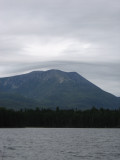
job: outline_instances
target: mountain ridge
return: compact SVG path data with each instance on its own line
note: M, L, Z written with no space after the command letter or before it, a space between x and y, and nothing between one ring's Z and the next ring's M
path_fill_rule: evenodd
M51 69L53 70L43 71L33 71L29 73L25 74L8 77L0 78L0 94L4 93L5 94L11 94L15 95L16 94L21 96L27 99L27 100L31 99L33 101L32 102L36 102L35 107L42 107L55 108L57 105L61 108L69 109L70 108L87 109L92 107L93 106L100 108L100 107L113 109L115 108L119 108L120 106L120 99L117 97L109 93L104 91L100 88L95 85L76 72L66 72L59 70ZM0 98L0 105L2 104L4 107L4 103L2 103L2 98ZM26 108L30 106L26 104ZM14 95L13 98L14 100ZM34 107L34 103L33 104Z

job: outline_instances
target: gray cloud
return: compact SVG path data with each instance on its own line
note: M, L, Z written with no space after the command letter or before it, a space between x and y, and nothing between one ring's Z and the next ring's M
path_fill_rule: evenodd
M53 68L60 69L68 71L77 71L91 81L105 90L120 96L119 86L120 76L119 72L120 64L120 45L119 47L120 39L120 1L118 0L57 0L17 0L0 0L0 70L0 77L7 76L24 73L33 70L42 70Z

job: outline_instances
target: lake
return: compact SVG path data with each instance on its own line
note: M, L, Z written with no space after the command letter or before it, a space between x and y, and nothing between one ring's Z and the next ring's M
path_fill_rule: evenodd
M20 128L18 129L0 129L0 160L120 160L120 129L97 129L67 128Z

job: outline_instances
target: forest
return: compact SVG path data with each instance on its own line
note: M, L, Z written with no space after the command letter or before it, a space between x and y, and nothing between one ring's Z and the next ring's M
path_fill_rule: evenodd
M68 110L62 110L58 108L60 107L56 107L56 110L46 109L42 109L36 108L35 110L31 109L24 109L18 110L8 109L0 107L0 128L4 128L27 127L39 127L67 128L120 128L120 109L115 110L103 109L104 108L96 109L94 106L92 109L84 110L72 110L74 109Z

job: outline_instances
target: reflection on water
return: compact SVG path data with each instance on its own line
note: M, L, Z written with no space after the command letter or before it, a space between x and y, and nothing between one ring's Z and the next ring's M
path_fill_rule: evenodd
M24 128L22 129L0 129L0 160L55 160L94 160L98 159L103 160L120 160L120 129L82 129L58 128L60 129L54 128Z

